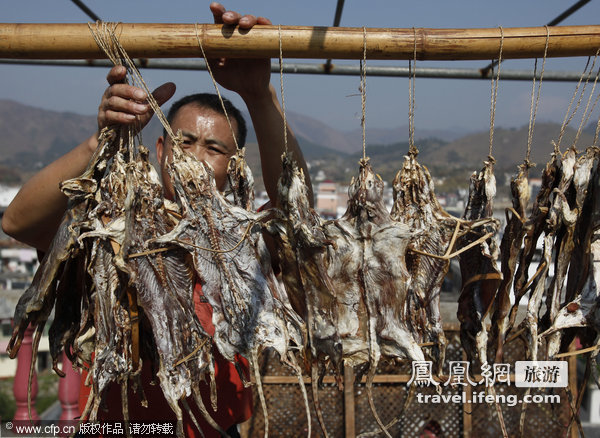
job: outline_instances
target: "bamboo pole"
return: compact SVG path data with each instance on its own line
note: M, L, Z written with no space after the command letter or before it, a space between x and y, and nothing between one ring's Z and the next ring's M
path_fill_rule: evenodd
M497 58L501 39L501 28L475 29L431 29L367 28L367 59L413 59L415 35L417 40L417 60L487 60ZM15 59L98 59L106 57L98 48L86 23L66 24L0 23L0 58ZM130 56L134 58L180 58L200 56L194 24L132 23L120 23L117 28L117 35ZM280 26L284 58L359 59L363 58L363 28ZM279 57L279 31L277 26L256 26L247 32L227 25L198 24L198 33L208 57ZM549 27L548 57L593 56L600 47L600 25ZM503 59L543 57L546 38L546 27L504 28Z

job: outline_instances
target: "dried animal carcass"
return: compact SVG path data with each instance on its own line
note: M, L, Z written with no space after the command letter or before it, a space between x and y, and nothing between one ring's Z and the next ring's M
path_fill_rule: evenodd
M546 311L541 321L542 329L545 330L552 326L560 308L562 289L572 252L574 248L573 235L579 213L574 206L576 194L572 184L578 165L577 155L573 147L564 152L561 162L561 175L559 183L553 192L553 197L550 207L547 220L549 232L553 239L554 275L545 291L546 305ZM547 355L551 357L558 352L561 337L560 333L554 332L546 339ZM586 178L589 182L589 168Z
M182 217L174 229L152 241L154 247L167 247L178 246L190 253L204 295L213 309L214 341L221 354L228 360L236 364L236 354L241 354L250 360L258 386L259 394L264 405L258 365L258 355L262 349L271 347L277 351L283 361L295 365L290 345L301 350L303 343L304 325L287 301L287 295L272 271L270 258L262 236L260 223L268 213L256 213L231 204L216 188L213 171L210 166L185 153L176 143L173 147L173 158L167 168L172 180ZM241 373L242 380L247 378Z
M25 331L30 324L35 328L33 346L33 357L30 378L30 386L38 346L42 331L57 299L60 304L65 302L63 295L57 298L57 290L63 292L71 290L65 286L74 276L69 275L86 263L77 239L82 231L86 230L88 212L96 206L95 194L109 161L118 149L117 134L114 130L105 129L100 134L98 147L84 172L80 177L63 182L61 188L68 198L68 205L58 230L34 277L31 285L20 298L15 310L14 320L15 327L7 349L11 358L15 357L20 347ZM69 345L73 340L73 336L79 326L79 312L66 313L61 310L57 313L65 318L60 325L55 324L50 342L53 358L54 368L58 371L57 364L60 353L64 350L71 354ZM83 281L80 274L78 280Z
M469 360L478 359L482 367L489 366L487 354L488 342L487 324L486 320L494 302L498 287L502 279L502 274L498 269L496 263L498 252L495 236L498 228L498 221L492 219L493 209L492 205L496 190L496 182L493 172L494 158L490 156L479 173L475 172L471 176L468 201L463 218L470 221L477 221L483 219L490 219L481 229L485 234L481 236L472 231L458 239L459 248L469 248L460 255L460 265L462 280L462 287L458 305L458 318L461 324L460 331L461 342L467 354ZM497 403L495 405L503 436L508 437L500 405ZM492 386L487 389L495 399L495 390Z
M139 376L143 355L156 365L163 393L179 419L177 433L182 436L180 400L184 402L212 365L208 340L190 306L193 274L186 264L183 251L175 249L161 254L144 254L130 259L129 254L146 250L145 240L167 232L173 225L164 209L162 190L155 171L149 163L147 151L142 145L136 154L128 132L104 130L100 138L100 145L82 177L63 182L62 189L70 198L69 206L61 226L30 288L22 297L16 310L17 326L9 347L15 355L24 330L32 320L40 330L56 301L56 315L50 330L50 345L55 366L64 350L79 367L89 367L92 387L83 418L95 421L105 390L114 382L122 387L122 406L124 418L128 419L127 385L129 381L138 389L144 403ZM140 335L135 333L145 325L137 322L138 317L151 328Z
M411 283L408 289L405 308L406 319L411 332L418 343L432 343L431 355L436 365L437 373L441 375L447 342L443 330L440 312L440 295L442 283L450 265L450 258L444 256L450 248L457 230L458 219L454 218L441 207L434 192L434 185L428 170L417 162L416 151L410 151L404 160L404 164L393 181L394 204L391 213L391 218L416 231L412 237L411 246L414 250L409 250L406 255L406 264L411 277Z
M124 266L124 271L128 274L127 289L130 307L139 306L141 323L140 330L148 326L141 339L153 345L146 352L150 357L165 399L176 414L178 433L182 433L182 414L179 401L188 409L186 399L191 396L209 424L218 429L216 424L205 410L200 394L199 383L205 380L213 381L213 366L210 340L190 305L193 301L194 273L187 253L178 247L162 252L152 252L148 246L148 241L170 231L176 222L167 209L167 203L162 194L162 186L154 169L148 160L148 151L140 145L134 161L127 166L127 196L125 200L125 234L116 257L118 266Z
M359 176L350 183L348 207L342 218L325 223L325 235L335 244L328 247L328 274L335 282L336 288L353 294L364 301L367 326L362 328L366 336L363 351L344 348L344 360L351 360L355 354L360 360L368 356L370 365L375 365L379 357L418 360L422 360L423 356L422 351L408 330L402 314L406 298L407 290L411 280L405 262L405 255L412 231L407 227L392 220L383 202L383 181L375 175L368 160L361 160ZM363 336L358 330L354 335ZM345 338L341 332L343 343Z
M375 411L371 391L372 382L380 359L395 360L424 360L423 352L411 334L406 322L404 310L411 277L406 267L406 251L411 238L411 231L406 225L393 221L383 202L383 180L374 174L368 159L364 158L360 161L359 177L350 182L348 208L341 218L324 224L326 238L333 241L333 245L327 247L328 257L327 273L334 282L338 304L348 310L340 315L339 332L342 343L344 361L354 365L368 359L367 390L372 411L381 428L386 431ZM354 317L354 322L349 323L349 317Z
M324 235L323 221L310 205L304 174L298 167L290 153L286 152L282 157L282 171L278 183L278 193L277 208L270 209L274 217L266 223L265 228L273 238L282 279L293 307L306 323L308 348L305 360L310 369L313 400L317 417L324 434L328 436L319 401L318 386L331 362L340 386L343 373L342 366L343 353L342 340L339 332L348 333L347 325L359 324L355 313L348 314L349 307L339 302L332 281L327 272L327 247L334 243ZM344 344L349 352L356 349L351 342Z
M587 220L581 216L584 201L596 152L591 148L577 160L574 149L570 149L562 156L555 150L543 173L542 186L536 200L531 218L525 225L527 229L522 258L523 264L517 273L515 288L515 302L511 310L509 330L514 322L521 297L531 288L531 293L528 300L526 317L520 326L526 340L528 359L538 360L538 348L542 339L546 337L547 354L551 357L557 352L563 332L551 330L538 336L540 306L546 297L547 310L545 323L556 314L551 305L552 299L560 299L567 268L571 260L575 247L574 243L581 231L589 236ZM532 258L530 254L542 232L544 233L542 255L538 268L530 280L526 275ZM584 238L581 242L584 246L574 252L581 257L586 252ZM552 279L548 280L553 252L555 262ZM525 405L521 417L521 432L525 423Z
M252 173L245 159L245 149L241 149L231 157L228 163L227 176L232 197L233 197L233 203L238 206L250 211L254 211L254 181Z
M507 219L500 247L501 265L501 272L503 277L500 283L495 300L495 309L492 319L492 338L497 340L495 362L502 363L503 347L506 333L511 329L510 316L510 311L512 307L511 298L513 280L525 233L525 225L526 211L530 196L528 180L528 174L529 166L527 162L520 166L518 174L511 181L512 208L507 209ZM509 218L508 211L512 213Z
M585 153L578 158L578 162L573 179L573 187L576 193L575 200L575 208L577 208L579 215L574 234L574 239L575 247L571 255L571 258L565 291L564 301L567 302L573 299L581 290L582 285L586 280L589 266L586 263L590 247L583 243L588 241L589 235L592 231L592 219L594 216L592 191L593 192L593 181L600 156L600 149L595 146L587 148Z
M483 236L473 230L459 239L457 243L460 248L473 244L484 237L483 241L462 253L459 258L462 280L462 286L458 306L458 318L461 324L460 334L462 344L470 360L478 358L481 364L487 362L487 344L488 336L484 321L488 315L493 304L502 276L496 265L497 253L498 249L495 238L498 226L498 221L492 220L492 202L496 192L496 182L493 172L493 163L491 157L479 173L474 172L470 179L469 197L463 219L471 221L477 221L485 218L490 220L481 229Z
M600 257L599 249L600 245L600 239L597 239L600 228L600 170L595 168L589 191L589 210L585 209L590 218L590 227L585 239L581 244L586 248L589 243L590 250L584 260L584 265L579 267L586 275L584 285L579 294L561 308L552 327L548 330L548 334L560 330L571 327L580 327L591 326L600 334L600 326L597 320L596 309L600 304L599 295L600 288L599 281L600 272L598 268L600 265L597 261Z
M558 205L556 215L566 227L559 243L564 252L556 255L555 279L550 283L549 292L556 293L564 297L549 328L539 336L548 337L548 356L552 357L559 351L563 334L571 329L570 334L562 343L565 347L575 335L573 328L589 327L594 330L597 336L599 327L595 319L594 312L597 305L597 275L595 261L598 256L596 237L598 230L598 208L600 208L598 183L600 178L597 163L597 148L591 147L577 161L572 179L575 202L572 209L561 197L562 202ZM562 295L561 292L567 269L570 265L567 287ZM545 317L552 317L550 310ZM589 173L594 165L593 172Z
M123 416L128 421L127 387L130 381L140 396L142 405L146 404L139 376L143 357L155 366L163 394L177 416L177 435L183 435L182 414L179 401L186 406L186 398L193 393L200 410L211 425L218 427L205 411L199 396L198 384L211 372L210 346L207 337L189 304L192 300L193 273L186 263L183 252L175 250L165 253L138 253L147 250L145 240L168 231L174 224L165 210L161 184L155 171L149 162L147 149L130 143L121 138L119 150L113 158L96 195L97 205L88 215L89 229L77 238L88 251L91 287L85 295L89 307L88 320L81 319L82 335L84 339L93 334L94 356L93 361L88 348L82 348L78 337L74 344L80 362L91 363L92 388L84 416L92 421L96 420L103 395L112 382L121 386Z
M551 201L551 195L560 178L560 157L557 153L553 153L550 160L546 165L542 173L542 182L530 215L524 225L525 233L517 267L514 278L515 299L510 312L507 333L514 324L521 299L531 289L527 307L527 313L519 330L523 329L528 346L526 355L533 360L537 360L538 342L538 322L540 306L543 298L551 262L551 256L553 241L551 233L547 233L547 219ZM543 233L542 255L537 268L533 276L529 277L529 271L537 246L537 242Z
M131 353L131 322L123 277L126 273L123 265L119 266L115 262L115 248L122 246L125 235L125 200L127 193L125 152L129 145L121 134L118 139L120 147L110 162L95 194L96 206L87 215L88 226L86 231L78 236L79 243L86 251L88 270L92 285L85 293L90 304L91 313L87 316L93 320L94 340L94 357L86 355L79 360L91 365L90 375L93 380L92 388L84 417L96 422L96 416L105 391L111 383L116 383L125 388L129 379L137 371ZM128 420L127 410L124 410L125 420ZM126 397L122 402L126 405ZM87 326L87 322L82 323Z

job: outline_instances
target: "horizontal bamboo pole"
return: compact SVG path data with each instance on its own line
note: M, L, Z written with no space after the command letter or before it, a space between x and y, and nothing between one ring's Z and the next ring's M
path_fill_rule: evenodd
M547 32L546 27L524 28L452 29L418 29L366 28L367 59L413 59L416 41L417 60L490 60L498 57L501 35L504 35L502 58L530 58L543 56ZM98 59L106 57L98 48L86 23L64 24L0 23L0 58L15 59ZM117 35L130 56L134 58L172 58L201 57L194 24L122 23L117 26ZM280 26L284 58L359 59L363 58L363 28ZM223 25L201 24L196 28L208 57L279 57L279 30L277 26L256 26L248 31ZM600 47L600 25L549 27L548 57L593 56Z

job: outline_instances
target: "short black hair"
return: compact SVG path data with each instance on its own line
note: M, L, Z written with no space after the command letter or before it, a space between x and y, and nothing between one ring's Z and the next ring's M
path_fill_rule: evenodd
M181 107L190 104L196 105L197 107L209 109L224 116L226 111L228 116L236 121L237 125L237 136L236 138L239 149L245 146L247 131L246 121L241 113L233 104L230 100L223 98L223 105L217 94L211 93L198 93L186 96L173 103L168 112L167 116L167 120L171 125L174 119ZM163 129L163 135L166 140L167 135L166 130ZM225 112L223 108L225 106Z

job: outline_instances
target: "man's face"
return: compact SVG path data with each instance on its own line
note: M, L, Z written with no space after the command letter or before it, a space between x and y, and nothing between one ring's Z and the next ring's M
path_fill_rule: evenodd
M172 131L176 133L181 130L183 141L182 146L185 152L190 153L200 160L211 165L214 170L216 185L219 190L224 190L226 183L227 166L230 158L236 151L236 145L226 117L210 109L199 107L194 104L187 104L179 109L171 125ZM157 154L161 167L166 197L173 198L174 193L166 167L167 159L171 159L173 142L171 138L164 139L160 137L157 142ZM232 119L232 128L237 131L237 122Z

